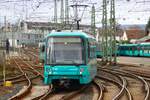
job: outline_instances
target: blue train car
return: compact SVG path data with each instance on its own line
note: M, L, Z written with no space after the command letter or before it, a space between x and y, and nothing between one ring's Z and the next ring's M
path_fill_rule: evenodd
M139 54L139 56L150 57L150 43L142 43L144 44L140 44L139 49L140 49Z
M46 38L46 51L45 55L44 72L44 83L47 84L55 83L63 81L70 81L74 80L79 82L81 84L87 84L91 82L96 75L97 74L96 59L96 43L95 39L85 33L81 32L51 32Z
M122 56L138 56L139 55L138 48L138 44L122 44L124 45L120 45L118 49L119 51L119 55Z
M137 56L150 57L150 44L123 44L125 45L120 45L118 51L119 51L119 55L122 56Z

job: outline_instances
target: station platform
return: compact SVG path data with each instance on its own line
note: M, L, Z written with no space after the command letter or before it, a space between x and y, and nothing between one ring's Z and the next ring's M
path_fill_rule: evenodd
M150 58L146 57L148 58L142 57L129 57L124 56L120 57L117 57L117 59L118 63L129 64L131 64L139 66L149 66L150 68Z
M146 57L148 58L142 57L134 57L120 56L122 57L117 57L117 63L122 64L128 65L139 66L145 66L150 67L150 58ZM101 61L100 57L98 60L97 58L97 61Z

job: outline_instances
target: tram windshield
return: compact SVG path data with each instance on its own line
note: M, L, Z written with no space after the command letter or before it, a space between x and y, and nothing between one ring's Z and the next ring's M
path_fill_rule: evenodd
M84 63L83 56L83 46L82 39L78 37L50 37L47 42L47 64L82 64Z

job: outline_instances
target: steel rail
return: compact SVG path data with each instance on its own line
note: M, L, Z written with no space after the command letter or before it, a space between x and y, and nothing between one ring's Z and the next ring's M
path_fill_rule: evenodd
M143 77L137 75L132 73L127 73L133 76L138 78L140 80L142 80L140 81L144 84L144 88L146 92L146 96L145 96L144 100L149 100L150 96L150 87L148 83L147 83ZM131 72L132 72L132 71L131 70Z
M124 73L127 75L125 76L136 78L140 80L144 85L144 90L146 91L146 95L144 99L145 100L149 100L150 96L150 87L148 83L146 82L144 78L135 74L127 72L128 71L125 71L117 69L108 68L106 69L116 72L114 73L120 72L117 74Z
M104 86L99 84L95 81L93 81L94 86L95 85L99 92L97 100L102 100L103 98L103 96Z
M18 58L31 69L38 74L41 75L42 78L44 78L43 74L42 74L34 68L28 63L20 58L19 56Z
M48 97L53 95L53 90L54 92L53 87L53 86L52 83L49 87L49 90L44 94L40 96L39 97L38 99L40 100L46 100ZM37 99L36 97L35 99L32 100L37 100Z
M14 77L7 78L4 80L9 81L21 78L21 77L25 75L23 74L19 74L21 75L18 75ZM0 82L3 82L3 80L0 80Z
M119 76L117 76L117 74L110 71L111 70L102 69L100 70L108 73L110 73L115 76L119 78L122 82L122 84L125 84L126 88L125 86L126 93L127 91L128 98L129 100L133 100L133 98L130 91L128 90L127 86L127 82L123 77Z
M38 55L31 51L26 51L35 57L38 57Z
M145 88L146 92L147 92L145 97L144 100L149 100L150 90L150 86L149 85L145 80L145 79L140 76L138 76L139 78L140 79L144 82L145 86L144 84Z
M123 70L129 71L137 75L139 75L143 77L148 77L149 79L150 75L143 73L139 72L139 68L138 70L133 69L135 70L132 69L130 70L127 69L125 69Z
M8 99L11 100L18 100L25 96L25 95L29 93L32 87L32 85L31 81L28 76L27 73L24 72L20 66L15 60L16 59L13 59L15 63L19 69L23 74L25 77L28 83L27 87L21 92L19 92L19 93L15 95Z
M122 88L120 92L112 99L115 100L120 100L118 99L122 97L119 96L123 95L123 93L125 89L126 85L126 81L124 80L125 79L120 76L123 82L122 84Z
M25 79L21 79L23 80L18 80L12 81L13 84L23 82L27 80ZM31 80L35 79L41 76L39 75L29 78Z
M36 54L35 53L35 52L23 49L25 53L26 52L27 52L31 54L31 55L27 54L25 55L28 55L32 58L30 59L34 59L36 57L40 57ZM33 57L30 56L33 55L34 57Z
M70 100L71 99L85 90L89 85L86 85L84 86L80 89L74 92L72 92L60 98L59 100Z
M119 87L120 89L121 87L120 93L119 91L118 95L117 95L112 99L115 100L119 100L120 97L121 99L121 97L125 91L125 86L124 85L126 84L121 84L118 82L108 78L100 76L97 75L96 78L103 79L118 85Z
M49 88L47 92L43 94L32 99L33 100L37 100L42 99L40 100L45 100L46 97L51 94L52 89L52 85L50 86L49 87ZM34 69L34 68L30 66L28 65L30 64L28 64L25 62L20 58L20 62L21 61L25 64L29 66L29 67L31 70L27 69L24 70L32 71L33 73L33 69L35 73L36 72L38 75L34 77L30 78L30 80L34 79L42 75L41 74L41 73L35 70ZM15 82L19 83L17 82L27 81L25 79L16 81ZM22 69L23 69L23 68L22 67ZM42 78L43 78L43 77L42 76ZM20 95L20 94L19 93L19 95Z

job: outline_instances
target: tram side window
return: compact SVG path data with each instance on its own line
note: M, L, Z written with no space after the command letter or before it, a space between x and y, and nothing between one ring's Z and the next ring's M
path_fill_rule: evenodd
M145 55L147 53L147 49L146 46L143 46L143 51Z
M129 46L125 49L130 50L130 47Z
M149 53L148 49L148 45L146 48L146 52Z
M132 51L132 47L129 47L129 51Z
M142 52L144 52L144 48L145 49L143 45L142 47Z
M127 47L123 47L123 50L127 50Z
M147 53L149 53L149 47L147 45L146 48Z
M121 47L118 47L118 50L121 50Z
M119 50L123 51L121 50L125 49L121 46L119 48Z
M95 58L95 48L91 47L90 50L90 58Z
M124 50L128 50L128 46L127 48L125 45Z
M127 50L127 47L124 46L123 49L124 51Z
M44 52L45 50L45 45L42 45L41 51Z
M148 53L150 53L150 46L148 46Z
M88 46L88 58L91 59L95 58L96 56L95 51L96 53L96 47L94 42L89 41Z
M126 50L126 48L124 47L122 47L122 50Z
M134 45L132 48L132 51L135 51L136 49L136 47Z

